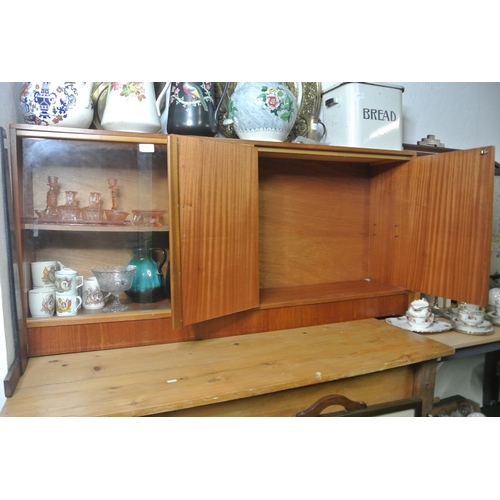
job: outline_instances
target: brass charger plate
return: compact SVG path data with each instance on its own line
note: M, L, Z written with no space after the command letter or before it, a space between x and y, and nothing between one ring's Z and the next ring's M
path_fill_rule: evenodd
M291 142L299 136L307 136L309 124L311 118L318 118L321 108L321 82L285 82L288 87L298 100L299 106L298 114L294 125L286 141ZM229 82L226 94L221 102L218 117L218 129L221 135L230 138L238 138L231 125L223 125L223 122L227 117L228 102L236 87L237 82ZM226 82L215 82L214 86L216 102L219 102L222 96Z

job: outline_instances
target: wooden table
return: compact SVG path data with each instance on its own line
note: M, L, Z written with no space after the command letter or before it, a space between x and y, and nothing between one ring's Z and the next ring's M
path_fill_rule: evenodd
M454 353L454 348L430 338L390 326L384 320L369 319L348 322L208 340L31 358L13 397L6 401L0 416L145 416L150 415L179 416L293 416L324 395L341 394L369 405L420 395L424 401L424 412L429 411L432 405L437 359Z

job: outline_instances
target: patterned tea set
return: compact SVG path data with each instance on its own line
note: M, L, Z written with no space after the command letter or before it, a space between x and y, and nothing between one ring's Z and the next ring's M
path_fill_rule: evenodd
M479 305L462 302L457 302L457 306L446 310L440 310L436 305L432 308L425 298L412 301L404 316L396 318L387 318L386 322L394 326L410 331L421 333L438 333L447 331L452 329L458 332L471 335L488 335L494 332L493 325L500 325L500 288L494 299L494 303L487 308Z

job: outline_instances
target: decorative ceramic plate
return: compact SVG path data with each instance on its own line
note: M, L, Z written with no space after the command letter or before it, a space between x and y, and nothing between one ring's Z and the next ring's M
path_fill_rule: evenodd
M493 310L486 313L486 315L493 324L497 326L500 326L500 315L497 314L496 311Z
M308 122L307 117L314 117L318 118L321 108L321 82L285 82L290 90L297 98L299 109L297 117L293 128L286 140L287 142L291 142L299 136L307 136L308 132ZM224 125L222 123L227 116L227 107L229 99L236 87L237 82L229 82L226 94L221 102L218 119L218 126L220 134L229 138L238 138L231 125ZM214 87L216 102L219 101L223 93L225 82L215 82Z
M452 329L453 327L449 322L441 320L434 320L432 324L427 327L423 327L419 328L418 326L410 324L405 316L397 318L387 318L386 321L389 324L405 330L414 332L419 333L438 333L447 331Z
M479 324L475 326L467 325L457 317L453 317L452 320L453 328L458 332L467 334L472 335L488 335L494 332L493 324L488 320L484 320Z

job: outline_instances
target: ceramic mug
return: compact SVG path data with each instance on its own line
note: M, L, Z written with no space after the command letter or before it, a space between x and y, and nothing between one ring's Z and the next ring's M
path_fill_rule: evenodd
M483 306L461 302L458 305L458 315L460 320L465 324L471 326L475 326L483 322L485 314L485 309Z
M31 317L36 318L49 317L53 316L55 309L55 286L49 286L47 287L39 287L28 292L28 301Z
M84 280L82 288L82 304L84 309L90 310L101 309L104 307L106 299L109 295L109 294L104 295L99 287L98 282L96 277L89 277Z
M42 261L38 262L31 262L31 270L33 287L43 287L53 285L55 285L55 273L59 270L66 268L61 262L57 261Z
M56 293L56 312L57 316L74 316L78 314L78 311L81 307L82 303L82 299L79 295L73 294L75 295L60 294Z
M61 295L73 295L78 294L78 290L83 284L83 276L79 275L75 270L68 268L63 269L55 272L55 280L56 292Z

